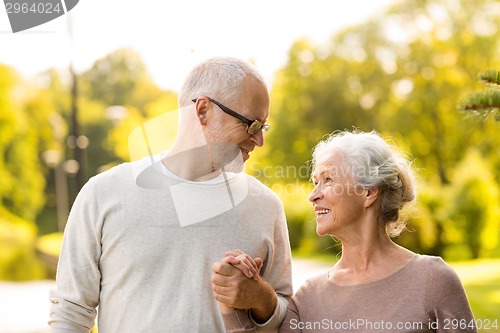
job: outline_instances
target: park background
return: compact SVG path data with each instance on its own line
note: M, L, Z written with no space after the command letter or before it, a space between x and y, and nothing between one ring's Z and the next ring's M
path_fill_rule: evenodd
M111 11L107 22L93 22L102 32L102 39L96 31L91 39L98 45L106 44L106 31L124 29L123 35L146 24L163 62L179 68L172 72L144 56L138 44L119 42L121 46L102 54L78 44L90 22L84 25L79 14L97 10L96 2L86 0L74 8L72 20L64 19L68 27L50 26L54 31L0 37L0 77L0 281L34 281L54 278L56 261L66 217L77 192L89 177L130 159L134 153L129 141L139 125L163 122L168 133L175 132L176 124L163 116L176 113L176 94L182 78L194 63L212 55L233 55L246 58L265 68L272 86L271 130L266 137L266 145L253 153L245 169L274 190L284 201L294 258L309 258L334 264L341 246L332 238L316 236L313 210L308 200L311 150L326 134L345 129L376 130L407 153L418 173L418 202L407 215L409 230L395 240L418 253L441 256L457 270L465 286L476 318L493 322L500 319L500 125L498 112L469 112L460 110L459 104L470 94L488 89L477 77L488 68L500 70L500 3L492 0L434 0L380 1L383 5L366 10L350 8L350 14L360 12L357 22L338 27L335 22L343 17L343 3L329 6L327 1L257 3L257 10L250 3L234 1L217 3L185 2L181 9L172 5L164 18L123 26L125 19L115 22ZM20 40L58 38L62 33L66 52L47 51L39 44L18 55L21 65L11 58ZM319 40L308 37L308 22L304 15L323 23L319 28L329 35ZM48 52L57 63L31 74L28 69ZM182 37L182 41L162 39L162 31L169 21L174 22L169 32ZM216 22L221 25L212 36L205 35L199 30ZM153 140L163 149L168 139L160 135ZM159 83L156 72L175 79ZM256 44L262 44L263 54L250 51ZM277 60L272 64L263 60L266 54ZM90 63L81 57L84 53L92 54ZM280 48L286 48L282 58L275 56ZM368 6L367 2L353 1L356 6ZM303 10L299 15L291 15L293 8ZM211 43L217 51L206 51ZM243 30L242 25L252 26L250 30ZM500 331L491 327L483 332Z

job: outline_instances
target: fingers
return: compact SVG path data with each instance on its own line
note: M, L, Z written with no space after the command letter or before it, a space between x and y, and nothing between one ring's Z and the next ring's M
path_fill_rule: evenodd
M259 257L253 258L240 250L225 251L225 257L212 265L211 281L213 294L214 299L221 303L221 311L226 312L234 311L234 309L248 309L258 302L259 289L262 284L259 273L263 265L263 260Z
M226 257L212 265L212 272L226 276L232 276L237 274L238 270L242 272L247 278L252 278L256 275L258 275L258 270L246 259L241 260L233 257Z
M237 265L241 263L240 259L237 258L233 256L227 256L223 258L222 261L223 262L233 265Z
M252 257L240 250L236 249L237 250L233 250L225 252L226 258L223 259L224 262L229 263L238 268L242 271L247 278L252 278L257 279L258 277L260 268L262 264L262 259L259 266Z
M235 266L240 269L244 273L247 278L252 278L257 275L258 275L258 268L256 263L255 262L249 255L245 254L242 254L235 258L240 260L240 263L236 265Z
M224 261L224 259L221 261L215 262L212 266L212 271L217 274L219 274L225 276L230 276L234 275L240 270L233 265L229 263ZM228 259L226 260L230 261L233 259Z
M260 257L256 257L254 260L256 265L257 265L257 269L260 274L260 269L261 269L263 265L263 261Z
M223 303L230 307L232 307L239 294L240 288L238 285L238 280L241 279L248 280L238 269L233 267L233 269L239 273L239 278L232 276L227 276L215 273L211 273L211 282L213 295L214 299L221 303Z
M254 280L258 280L260 276L259 274L261 268L263 264L263 260L261 258L257 257L254 259L249 256L250 255L242 254L244 255L240 255L235 259L237 259L241 260L239 264L232 264L236 267L240 269L244 273L247 278L253 278Z
M257 266L257 270L258 268L259 272L263 264L263 260L259 257L256 257L254 260Z
M226 256L232 256L236 257L241 254L244 254L244 252L238 249L233 250L227 251L223 254Z
M212 293L215 300L226 305L230 307L236 307L237 304L241 303L242 294L245 287L241 285L241 281L253 281L245 277L239 270L235 268L239 272L238 277L234 276L226 276L220 275L216 273L212 273L211 279L212 289Z
M238 309L245 309L252 308L253 306L258 300L260 294L259 290L261 283L245 277L239 269L233 267L237 272L237 274L230 276L226 276L215 273L212 273L211 280L212 290L214 299L231 307Z

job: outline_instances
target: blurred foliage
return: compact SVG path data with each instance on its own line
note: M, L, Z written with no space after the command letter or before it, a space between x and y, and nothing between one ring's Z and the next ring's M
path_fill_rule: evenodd
M291 47L286 65L277 73L273 87L271 122L276 124L268 136L260 164L301 168L310 160L311 150L318 141L336 130L357 128L366 131L375 130L410 154L420 178L420 199L413 214L408 217L410 231L396 241L418 252L445 255L447 248L463 248L457 258L474 257L484 253L483 248L491 246L498 235L498 225L492 222L499 205L498 196L494 194L500 181L500 164L498 123L485 120L478 121L456 112L456 104L462 94L476 84L476 74L484 68L494 66L499 56L500 44L500 17L499 2L490 0L470 1L451 1L424 0L420 1L398 1L384 14L358 26L351 27L335 35L325 45L314 45L307 40L299 40ZM458 183L457 168L463 163L468 148L476 148L478 161L489 167L491 177L479 174L467 185ZM297 239L309 239L315 230L307 227L293 226L303 233ZM295 175L278 180L260 177L271 183L295 180ZM481 193L481 186L488 189L488 194ZM298 179L307 182L308 175ZM484 234L492 234L490 239L486 240ZM287 205L286 210L294 209Z
M159 98L148 103L143 110L130 106L123 110L128 114L124 119L120 120L119 125L114 127L109 133L107 142L117 156L125 161L137 160L149 154L148 145L151 149L151 153L156 154L169 148L175 138L177 130L177 98L176 94L170 92L166 92Z
M486 161L480 155L477 151L471 150L466 154L463 159L454 171L453 182L451 187L452 197L450 201L450 218L455 224L460 232L460 242L467 245L472 258L478 258L481 254L486 255L485 251L493 250L498 244L498 240L499 236L498 231L500 227L500 208L499 204L500 198L498 184L494 181L493 173Z
M40 261L44 265L46 274L45 273L45 278L56 279L57 264L60 252L62 246L63 236L63 232L54 232L56 233L46 234L41 236L36 240L35 245L38 253L38 257Z
M62 232L57 232L55 233L47 234L42 236L37 239L36 246L40 251L54 257L58 257L62 246L63 234Z
M497 317L500 312L500 261L497 259L477 259L479 260L453 262L451 265L456 271L464 285L468 298L470 304L476 320L480 320L483 324L482 329L478 327L478 332L496 332L500 331L500 318ZM494 324L496 319L496 328ZM490 326L486 327L487 323Z
M81 86L81 93L89 99L102 102L106 106L131 104L141 109L148 103L162 96L162 91L155 85L147 71L146 67L139 54L131 49L119 49L96 61L89 70L84 72L81 76L80 80Z
M10 231L17 237L0 238L0 270L13 273L0 273L0 279L25 279L45 277L54 277L57 258L54 254L59 230L57 215L57 195L70 207L77 193L72 161L74 142L71 138L71 100L70 93L72 82L69 73L50 69L40 74L34 82L25 82L9 67L0 65L0 208L10 214L8 219L0 219L0 227ZM128 149L130 131L150 119L161 116L162 113L176 109L176 93L162 91L153 83L144 64L136 52L126 49L120 49L95 62L90 69L77 76L77 102L80 126L88 141L85 151L86 157L80 167L85 169L88 178L117 164L130 160ZM25 224L9 225L10 218L31 222L30 227L34 237L27 237L24 232ZM62 187L64 191L57 193L56 172L61 169L64 177ZM121 107L124 113L112 113L113 107ZM13 264L31 268L24 271Z
M309 183L299 182L294 183L290 182L276 182L269 187L282 198L284 206L286 207L285 212L287 220L290 241L292 248L299 248L304 241L307 241L302 237L306 228L311 224L315 226L314 213L308 200L307 197L312 188Z
M50 144L50 128L46 121L53 108L48 100L42 96L21 80L13 70L5 66L0 65L0 196L0 206L15 215L28 220L33 220L44 203L43 193L45 185L44 173L45 169L42 164L40 151ZM26 194L29 189L29 195Z
M19 281L45 278L46 274L44 266L38 258L34 244L37 234L36 225L20 218L8 212L0 207L0 280L15 280Z
M304 255L323 253L338 254L340 244L329 237L320 238L316 235L313 211L308 201L311 151L317 142L336 130L357 128L365 131L376 130L409 154L419 175L419 199L414 208L407 213L408 231L395 240L417 252L439 255L454 259L499 256L500 164L498 122L468 117L456 111L456 103L464 93L480 87L475 75L485 69L498 67L500 53L500 4L493 0L412 0L398 1L384 13L362 24L350 27L334 35L324 44L316 45L305 39L296 41L290 48L286 64L276 73L272 93L271 131L266 137L266 146L254 152L245 169L271 188L284 200L293 251ZM41 275L52 276L51 262L59 229L56 215L57 199L61 198L71 206L77 191L70 163L73 158L71 135L71 76L66 72L49 69L32 82L24 82L13 69L0 65L0 250L0 278L25 279ZM134 50L120 49L98 60L87 70L77 75L79 121L88 143L84 165L88 178L117 164L168 148L176 130L176 98L175 92L163 91L154 84L140 56ZM56 173L65 172L62 193L57 194ZM20 274L13 257L33 267Z

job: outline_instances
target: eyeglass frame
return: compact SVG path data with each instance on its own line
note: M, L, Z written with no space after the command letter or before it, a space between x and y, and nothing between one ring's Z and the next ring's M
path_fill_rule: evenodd
M251 120L242 115L217 101L209 97L207 97L209 101L215 104L224 112L236 118L241 121L247 125L247 133L251 135L255 135L261 130L264 135L269 131L271 126L262 122L259 120ZM256 123L259 128L256 130L251 132L250 129L255 126ZM197 99L192 99L192 102L196 103Z

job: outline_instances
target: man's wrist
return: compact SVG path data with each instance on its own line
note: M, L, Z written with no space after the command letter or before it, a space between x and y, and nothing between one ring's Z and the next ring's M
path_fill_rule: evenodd
M220 308L221 314L225 315L226 314L231 314L235 312L235 309L232 307L223 303L220 303Z
M260 302L254 307L250 309L252 317L257 323L261 324L266 322L273 316L278 301L276 293L273 287L267 283L265 281L261 280L263 284L262 287L262 293L260 299L259 297Z

